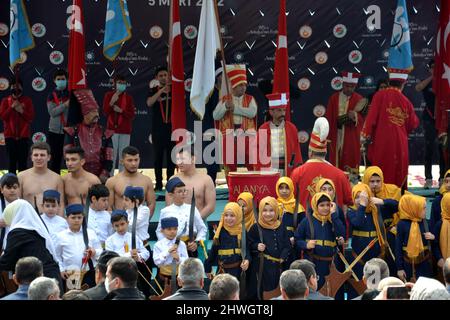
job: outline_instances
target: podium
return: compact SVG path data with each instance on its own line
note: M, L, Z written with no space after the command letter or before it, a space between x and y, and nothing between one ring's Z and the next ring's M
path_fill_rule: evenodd
M249 171L245 172L230 172L228 176L229 201L236 201L240 193L245 192L251 192L258 203L263 198L267 196L271 196L276 198L276 183L280 176L280 172L268 171Z

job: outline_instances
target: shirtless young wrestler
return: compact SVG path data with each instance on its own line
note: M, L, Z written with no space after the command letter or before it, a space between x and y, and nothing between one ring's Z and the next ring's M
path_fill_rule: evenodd
M80 196L81 194L83 203L85 203L89 188L93 185L101 183L99 178L93 174L83 169L83 166L85 162L84 155L84 150L80 147L73 147L66 150L64 156L68 172L67 174L63 176L66 205L74 203L80 203Z
M111 209L124 209L123 200L123 192L127 186L142 187L144 188L144 198L146 203L150 210L150 219L155 211L156 199L153 184L150 178L139 172L138 171L140 161L139 150L131 145L123 149L121 162L125 169L107 180L106 185L110 192L109 204Z
M34 206L35 202L35 196L39 212L42 212L42 205L43 201L42 196L44 191L50 189L57 190L61 195L60 203L62 204L64 191L63 180L59 175L48 169L48 164L51 158L50 146L44 142L39 142L32 145L30 150L31 156L31 160L33 164L32 168L26 170L19 173L18 176L20 187L21 198L26 200ZM62 205L60 211L58 214L63 216L63 207Z
M203 219L205 219L214 212L216 203L216 195L215 186L210 176L197 170L195 166L195 157L188 148L179 151L176 157L176 164L179 170L180 171L173 176L177 176L185 183L187 191L186 203L190 204L192 197L192 190L194 187L195 193L196 206L200 213ZM173 204L172 203L166 192L166 206Z

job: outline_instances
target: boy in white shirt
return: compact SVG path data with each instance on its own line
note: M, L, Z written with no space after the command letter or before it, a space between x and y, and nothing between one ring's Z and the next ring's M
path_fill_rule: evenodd
M109 190L105 185L101 184L98 184L91 186L88 192L88 198L90 201L89 213L88 218L88 228L93 230L96 234L101 244L102 248L104 248L106 239L114 233L111 223L111 214L107 211L109 198Z
M207 228L197 208L195 210L194 224L193 228L195 240L191 242L188 237L189 233L189 221L191 206L191 204L186 204L185 201L187 191L184 182L178 177L174 177L167 182L166 186L166 190L173 201L173 204L162 209L160 213L160 220L156 232L157 236L159 240L164 237L161 231L161 219L169 217L174 217L178 219L178 231L177 236L181 238L182 241L186 242L188 253L190 257L197 257L197 241L206 240Z
M178 220L174 217L168 217L161 219L161 232L164 237L156 242L154 247L153 258L155 265L159 268L158 273L159 280L163 283L167 281L170 282L172 271L172 262L175 260L177 264L177 275L178 273L178 266L189 257L185 243L177 238L178 226Z
M56 190L50 189L43 192L43 201L42 205L43 209L43 213L41 215L42 219L46 225L52 239L54 245L56 245L57 238L57 234L62 231L68 229L68 224L65 218L58 215L60 211L60 193Z
M128 230L129 223L128 222L128 213L124 210L114 210L111 215L111 223L115 231L111 236L109 236L105 243L105 249L116 252L121 256L130 257L137 262L145 261L149 258L150 254L148 250L144 247L141 241L137 240L136 243L136 249L132 250L132 234Z
M91 287L95 286L95 268L96 262L102 251L99 240L93 230L87 228L88 240L88 248L85 246L82 227L85 227L83 211L83 206L80 204L72 204L66 207L66 214L69 227L65 230L57 234L57 239L55 249L63 280L74 281L77 274L86 272L82 281Z
M149 237L148 231L150 219L150 211L147 206L142 204L144 200L144 189L141 187L137 187L127 186L124 191L123 200L124 207L128 215L129 219L129 228L130 232L133 224L133 214L135 205L138 207L136 229L136 234L138 239L143 242L145 246Z
M6 173L0 180L0 212L0 254L6 246L7 237L9 230L9 226L6 225L3 218L3 212L6 206L10 203L18 199L20 194L20 184L18 179L16 175L11 173Z

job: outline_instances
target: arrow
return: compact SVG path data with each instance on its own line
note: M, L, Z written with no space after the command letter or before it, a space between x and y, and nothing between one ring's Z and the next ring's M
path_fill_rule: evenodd
M230 10L233 16L235 16L236 15L234 11L233 11L231 7Z
M309 10L309 14L312 16L314 16L315 12L316 11L312 11L310 8Z
M0 40L4 47L7 48L9 44L9 40L6 44L3 40Z
M301 50L303 50L306 44L306 40L303 45L301 44L297 41L297 43Z
M9 66L9 70L10 70L13 75L14 73L13 69Z
M418 12L418 11L413 5L413 10L416 15Z
M227 47L228 43L229 42L226 42L223 47L224 47L224 49Z
M387 70L383 65L382 67L385 73L386 71L387 73Z
M251 69L247 67L247 69L252 76L254 75L254 74Z
M427 46L429 46L431 42L434 38L434 36L432 36L427 42Z
M250 50L252 50L253 47L256 41L254 40L251 45L246 41L245 42L245 43Z
M332 67L332 68L336 75L337 73L338 75L338 71L334 68L336 67Z
M293 70L290 68L289 69L290 72L293 76L295 74Z
M105 71L110 78L112 77L112 76L115 72L114 68L110 73L107 68L104 68Z
M336 12L337 10L338 15L341 15L341 13L338 7L336 7Z
M365 15L368 15L369 13L369 11L364 8L363 7L363 11Z
M359 49L359 47L357 43L353 40L353 43L356 47L357 48Z
M53 44L48 41L46 41L49 46L53 49L56 43L57 42L53 43Z
M147 42L148 43L144 43L141 39L140 42L144 48L148 48L147 47L149 43Z
M285 12L285 15L288 16L289 14L289 12Z
M435 7L437 12L440 13L440 9L438 5L436 3Z
M313 75L315 75L315 72L308 67L309 68L307 68L309 72Z
M190 42L192 41L187 41L188 45L191 49L194 47L195 43Z
M133 76L135 76L137 74L138 70L138 68L135 68L137 69L133 72L129 67L128 69Z
M325 40L324 41L324 42L329 49L331 47L329 43Z
M271 41L275 48L277 47L277 45L272 39Z
M97 46L100 47L103 42L103 40L99 42L96 40L94 40Z
M259 11L259 12L263 18L265 16L263 12L260 10Z
M359 69L356 67L353 68L359 73L361 73Z
M363 43L364 41L364 38L359 44L360 47Z
M379 40L376 40L376 41L380 46L381 48L383 46L386 41L386 39L383 39L383 40L380 44Z
M39 70L38 68L34 68L36 72L39 76L41 76L44 70L44 69Z

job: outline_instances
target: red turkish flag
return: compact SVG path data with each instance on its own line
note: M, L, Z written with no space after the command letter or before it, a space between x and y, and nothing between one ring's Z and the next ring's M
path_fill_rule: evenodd
M186 127L186 113L184 81L184 71L183 56L181 32L179 9L179 0L172 0L172 34L170 47L171 49L171 58L170 56L171 65L172 93L172 110L171 114L172 130L173 131L180 128L185 129Z
M446 133L448 128L448 114L447 109L450 109L450 43L449 39L450 29L450 4L448 0L441 0L441 5L439 22L436 43L437 45L435 57L435 65L433 77L433 90L436 96L435 119L436 119L435 124L436 128L440 134Z
M274 74L273 83L273 88L272 93L285 93L289 94L289 77L288 60L287 37L286 8L286 0L280 0L280 4L278 26L278 33L277 46L275 56ZM290 122L290 103L288 102L286 110L286 120Z
M69 57L68 62L69 84L69 90L82 89L87 89L86 73L85 50L85 34L83 10L83 0L73 0L73 5L68 8L72 10L71 16L69 19L68 25L70 30L69 39Z

